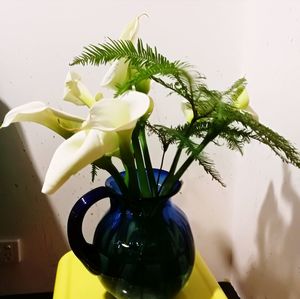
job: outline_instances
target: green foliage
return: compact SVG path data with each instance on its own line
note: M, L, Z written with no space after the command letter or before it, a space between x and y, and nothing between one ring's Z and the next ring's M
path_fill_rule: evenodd
M229 98L231 100L235 101L241 93L242 93L246 86L247 82L245 78L241 78L234 82L233 84L230 88L223 93L224 96Z
M207 155L202 152L200 154L197 150L198 146L197 142L191 140L190 136L186 136L186 132L189 128L189 125L179 126L175 128L169 128L165 126L161 125L157 125L151 126L148 123L148 127L150 128L151 132L157 134L163 146L163 148L167 148L170 144L176 144L180 148L185 150L188 156L192 156L194 160L198 161L199 164L203 166L205 171L211 175L213 179L217 180L223 186L225 186L219 174L215 168L213 161L209 159ZM194 126L191 135L195 135L199 138L204 138L205 134L207 130L207 124L203 123Z
M92 182L94 182L97 175L97 172L99 169L100 168L93 163L90 165L92 166L91 173L92 178Z
M144 45L141 39L139 39L136 48L131 41L119 40L111 40L106 43L98 45L92 45L85 47L83 52L80 56L75 57L71 65L79 64L84 65L89 64L94 65L105 64L114 61L123 59L126 62L130 63L131 67L136 70L135 75L127 82L123 86L119 86L118 94L122 93L141 81L147 79L157 79L153 76L158 75L165 76L176 80L177 87L174 86L174 90L177 92L184 89L186 92L180 91L180 94L186 96L188 92L186 84L191 85L192 83L192 78L188 71L191 65L179 61L171 62L157 51L156 47L152 48L148 45Z
M227 117L232 122L234 121L238 123L251 133L249 136L249 138L253 139L265 144L271 148L275 154L281 158L283 162L290 163L300 168L300 156L298 150L287 140L282 136L272 130L266 126L257 121L248 113L243 113L229 106L228 106L226 110Z
M118 87L117 95L131 89L141 81L150 79L165 88L170 92L178 95L185 100L186 107L192 110L193 116L191 121L176 127L168 127L161 125L153 125L148 121L145 126L149 132L157 135L162 145L163 156L172 143L178 148L170 169L170 175L162 191L167 192L172 187L172 183L181 176L193 161L197 161L212 178L218 181L224 186L223 182L213 163L203 151L207 144L212 142L218 145L226 144L230 150L238 150L242 155L244 146L254 140L264 143L285 162L300 167L300 157L296 148L286 139L259 122L249 113L235 107L234 103L243 92L247 83L245 78L241 78L225 91L210 90L206 85L203 76L193 70L189 64L177 60L172 62L158 52L156 47L152 48L148 45L144 45L142 40L138 40L136 47L131 41L111 40L106 43L98 45L91 45L85 48L82 54L74 59L73 64L85 64L97 65L119 60L126 62L132 74L128 81ZM181 151L186 151L187 159L182 165L178 166ZM96 167L93 167L92 175L96 174Z

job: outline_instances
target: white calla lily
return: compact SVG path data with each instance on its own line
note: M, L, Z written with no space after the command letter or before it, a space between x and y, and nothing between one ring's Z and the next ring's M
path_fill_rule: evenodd
M115 131L115 132L128 130L134 128L138 119L144 115L148 111L151 102L148 96L143 93L138 92L134 91L130 91L116 99L103 99L92 107L90 111L90 115L85 125L88 127L96 128L103 131Z
M87 165L107 154L109 154L118 149L121 135L117 134L124 130L128 136L136 125L137 120L145 114L149 108L150 102L149 97L142 93L133 91L115 99L103 99L91 108L88 118L83 124L80 131L62 143L56 151L50 163L46 176L42 192L49 194L54 192L71 176Z
M102 98L102 94L99 93L94 97L85 86L81 81L81 78L77 73L73 72L69 72L67 75L65 83L64 98L65 101L69 101L77 105L85 105L89 107L90 107L96 103L96 101Z
M60 135L65 138L71 137L73 131L78 131L82 125L84 119L64 112L50 107L42 102L32 102L19 106L9 111L6 115L0 128L6 127L13 123L20 122L35 122L47 127Z
M122 60L114 61L107 72L104 76L101 83L101 86L107 87L112 89L116 89L116 86L121 85L128 79L128 64L124 59L120 59ZM138 16L133 20L129 23L123 31L120 37L120 40L128 40L134 43L136 39L139 26L139 18L142 16Z
M49 194L54 192L74 174L89 164L107 154L110 154L118 149L121 139L125 136L129 137L139 118L146 114L150 105L150 100L148 96L139 92L131 91L118 98L112 99L105 99L93 105L86 120L63 112L52 108L41 102L32 102L15 108L8 112L4 119L1 128L6 127L13 123L25 121L35 122L45 126L56 132L66 139L57 149L51 161L46 175L42 192ZM126 137L122 142L127 142L129 141ZM121 132L126 132L125 135Z
M61 144L57 149L51 160L50 165L47 172L42 190L43 193L49 194L53 193L67 181L70 177L89 164L100 158L104 155L113 151L118 147L118 137L116 133L108 133L94 129L90 129L88 130L83 130L78 132Z

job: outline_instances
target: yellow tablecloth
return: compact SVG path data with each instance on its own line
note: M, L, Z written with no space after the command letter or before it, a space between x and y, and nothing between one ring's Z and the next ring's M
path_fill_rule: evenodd
M71 250L61 258L58 265L54 291L54 295L53 299L108 299L111 297L107 295L98 278L90 273L86 269L73 253ZM227 298L199 254L198 254L196 258L194 269L188 282L182 291L173 299L227 299Z

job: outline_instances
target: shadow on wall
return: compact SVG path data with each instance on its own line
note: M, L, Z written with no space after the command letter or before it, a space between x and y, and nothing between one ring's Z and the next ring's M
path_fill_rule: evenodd
M300 195L296 192L291 183L291 176L287 165L283 165L283 171L284 173L280 199L275 196L274 187L272 183L270 184L263 204L260 211L257 227L258 227L256 238L257 249L256 260L249 265L247 273L239 273L239 284L247 299L300 299L300 237L299 233L300 225Z
M58 259L69 249L54 214L48 202L48 198L41 192L41 183L36 173L24 146L25 139L21 131L14 126L0 130L0 239L5 239L20 238L22 243L22 259L21 263L10 265L0 265L0 295L18 293L27 293L42 292L52 290L54 281L56 268ZM0 120L2 120L8 109L0 99Z

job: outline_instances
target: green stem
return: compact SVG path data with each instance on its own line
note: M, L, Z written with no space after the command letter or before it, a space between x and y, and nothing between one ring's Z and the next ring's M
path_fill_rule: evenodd
M118 170L114 165L111 160L111 157L107 156L105 156L100 159L94 162L94 164L100 168L105 170L113 177L117 184L122 194L126 196L128 193L128 189L125 183L123 178Z
M160 165L159 170L159 171L156 182L156 186L157 194L159 194L159 192L160 188L158 187L161 173L163 167L166 151L164 148L163 152Z
M156 187L156 181L154 175L152 164L148 148L145 130L145 126L143 126L140 131L140 141L144 157L144 160L146 168L148 178L150 186L151 192L152 192L152 196L157 196L157 193L158 191Z
M180 143L175 155L171 166L169 172L169 176L173 176L175 172L181 155L183 147L182 148L182 143ZM192 120L185 133L185 136L189 136L191 130L196 120L195 116Z
M171 191L173 186L176 181L180 179L183 174L188 168L194 160L193 156L191 155L190 155L175 174L171 176L169 175L165 181L161 188L161 194L163 195L167 194ZM217 137L220 131L218 130L214 130L212 129L205 137L198 147L195 155L199 155L207 145L208 144L216 137Z
M143 197L151 197L151 192L149 184L144 162L143 155L139 138L139 136L143 128L140 124L137 124L133 132L132 141L134 153L135 158L137 167L137 175L139 180L139 184L141 191Z
M180 157L182 152L182 148L179 144L179 147L178 147L172 163L169 171L169 175L173 175L175 173Z
M131 147L131 134L132 134L131 130L127 130L129 131L124 131L118 132L119 138L119 144L121 160L122 160L127 175L129 192L130 192L132 198L137 197L135 198L139 198L140 194L139 186L137 176L135 165L135 162Z

